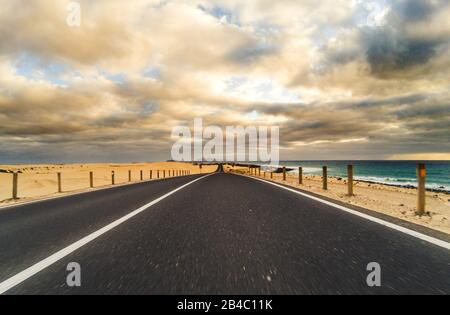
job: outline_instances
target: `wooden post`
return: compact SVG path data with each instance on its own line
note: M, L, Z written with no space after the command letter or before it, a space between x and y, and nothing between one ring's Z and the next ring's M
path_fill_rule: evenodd
M61 193L62 191L61 175L61 173L59 172L57 173L58 187L58 193Z
M150 179L153 179L153 173L151 169L149 172Z
M132 180L131 170L129 170L128 173L128 181L131 182Z
M261 176L261 167L259 167L258 170L258 176Z
M273 172L270 172L270 178L273 179Z
M161 178L160 177L160 172L161 171L157 170L157 179Z
M327 190L327 166L324 166L323 169L323 190Z
M354 173L353 169L353 165L348 165L347 167L348 179L347 177L348 192L348 196L350 196L350 197L354 195L353 188L353 177Z
M299 167L299 185L303 185L303 168L301 167Z
M283 167L283 181L286 181L286 167Z
M112 178L112 185L115 185L115 173L116 172L112 171L111 180Z
M141 169L140 174L140 180L143 181L143 172Z
M90 188L94 188L93 173L91 170L89 177L90 175Z
M166 178L166 172L167 171L163 170L163 178Z
M425 187L426 181L426 168L425 164L421 163L417 165L417 169L418 189L418 197L417 214L421 216L425 214L425 203L426 191Z
M263 172L263 175L265 179L266 177L266 172Z
M18 199L18 174L19 173L15 172L13 174L13 182L12 193L12 197L15 201L16 200Z

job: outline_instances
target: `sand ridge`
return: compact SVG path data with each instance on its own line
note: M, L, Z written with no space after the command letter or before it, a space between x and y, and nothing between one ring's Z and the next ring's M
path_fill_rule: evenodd
M166 177L169 177L169 170L172 177L173 171L187 170L192 174L208 173L213 172L218 168L214 165L203 165L201 169L198 164L175 162L157 162L153 163L108 163L86 164L67 164L15 165L0 165L0 206L13 203L33 200L58 195L58 188L57 173L60 172L62 179L62 189L65 194L73 192L85 191L90 189L90 177L89 173L93 171L94 187L98 188L111 186L112 180L112 171L114 171L115 180L115 184L124 184L129 182L129 171L131 171L131 178L132 182L136 182L140 181L140 172L142 171L144 180L150 180L150 171L152 171L152 179L157 179L157 172L160 171L159 177L163 178L165 170ZM12 200L12 183L13 179L12 172L18 172L18 200Z

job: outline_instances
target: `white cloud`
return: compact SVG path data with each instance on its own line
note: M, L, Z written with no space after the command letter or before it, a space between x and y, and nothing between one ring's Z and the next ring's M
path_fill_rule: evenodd
M441 91L447 90L450 71L448 3L440 0L429 2L398 0L390 2L377 0L375 10L364 9L362 1L340 0L313 1L221 0L179 1L135 0L132 5L122 0L80 0L82 11L81 27L73 28L66 25L66 1L56 0L0 0L0 130L3 144L14 144L18 137L22 139L20 149L30 155L58 143L73 143L78 147L108 144L113 152L115 147L131 146L133 136L144 140L146 146L167 147L171 126L203 116L207 122L216 124L273 123L282 126L282 139L285 145L313 147L328 144L347 146L374 145L383 141L387 144L381 150L387 157L395 147L402 151L415 150L416 143L431 138L430 150L450 150L448 146L440 146L443 137L449 137L447 105L450 97ZM412 94L428 95L425 101L396 104L399 97ZM367 102L382 103L378 100L394 100L388 105L356 106L350 109L347 105ZM400 105L411 115L404 118L394 111ZM10 157L18 156L17 151L1 152ZM149 151L141 148L138 155ZM386 126L401 126L395 130ZM385 134L376 136L375 130Z

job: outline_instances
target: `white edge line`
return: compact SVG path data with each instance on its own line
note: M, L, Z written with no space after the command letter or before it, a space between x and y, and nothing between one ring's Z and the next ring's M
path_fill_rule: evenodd
M4 293L38 273L53 264L70 254L104 234L137 215L166 198L194 183L216 173L212 173L194 180L172 191L135 210L87 236L57 252L45 259L37 263L0 283L0 294Z
M403 233L411 236L446 249L450 251L450 243L427 235L395 224L360 212L334 203L299 191L294 189L289 188L273 182L266 180L250 176L232 173L233 174L250 178L256 180L264 182L297 194L311 199L333 207L351 214L355 215L373 222Z
M92 188L83 188L79 190L69 191L65 191L61 193L52 193L58 195L50 195L39 197L23 197L26 198L32 198L31 200L27 200L14 202L9 204L0 204L0 211L5 210L9 210L13 208L47 201L52 200L75 196L100 191L117 188L147 183L154 182L162 181L170 179L181 178L185 177L199 175L203 175L199 173L200 174L195 174L173 177L160 178L146 179L142 181L138 181L117 183L114 185L109 184L109 185L100 186ZM208 174L213 174L212 172Z

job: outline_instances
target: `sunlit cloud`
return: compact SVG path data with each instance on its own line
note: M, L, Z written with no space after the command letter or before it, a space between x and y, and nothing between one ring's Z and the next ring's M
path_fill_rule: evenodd
M0 157L3 162L89 160L153 160L169 158L172 126L191 123L195 117L202 117L207 124L228 125L280 125L283 158L290 159L424 157L447 157L450 150L450 94L448 80L450 76L450 4L444 0L376 0L372 1L352 0L301 1L229 0L200 1L176 0L134 0L132 6L121 0L79 0L82 14L79 28L67 25L67 0L0 0L0 142Z

